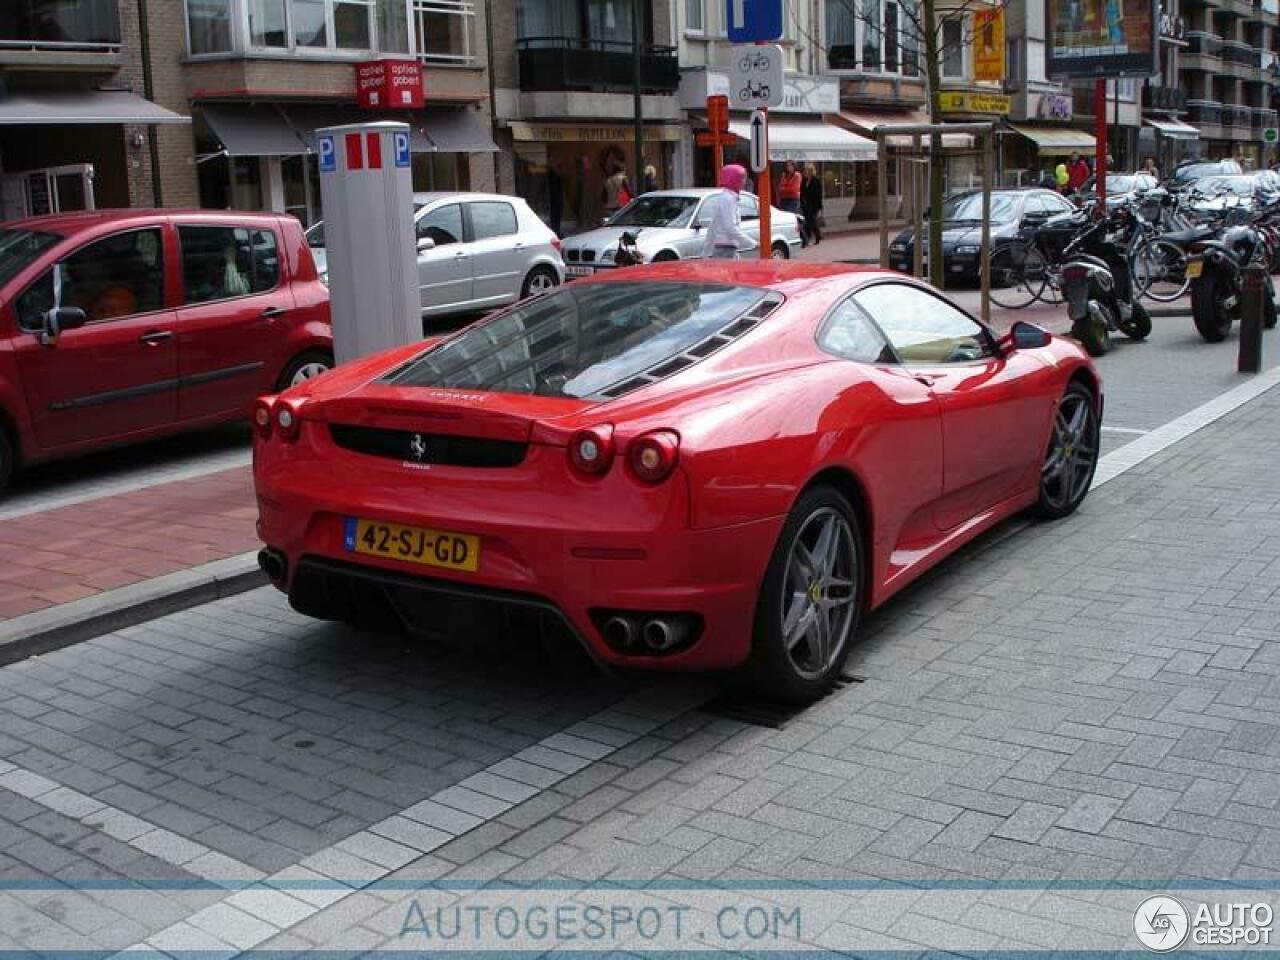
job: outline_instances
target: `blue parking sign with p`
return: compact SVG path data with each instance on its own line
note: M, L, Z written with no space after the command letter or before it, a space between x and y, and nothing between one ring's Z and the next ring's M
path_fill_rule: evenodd
M783 35L783 0L725 0L727 32L728 38L732 43L746 43L777 40Z
M393 136L395 164L396 167L409 167L411 164L410 147L410 138L408 133L404 132L395 132Z
M318 137L318 162L320 172L328 173L336 171L336 151L333 137L329 134Z

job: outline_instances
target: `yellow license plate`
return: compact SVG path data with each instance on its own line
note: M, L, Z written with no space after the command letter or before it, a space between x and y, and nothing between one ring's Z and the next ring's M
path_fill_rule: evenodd
M480 538L476 536L358 518L347 518L345 522L344 543L346 551L436 567L472 572L478 570L480 554Z
M1191 260L1186 267L1186 277L1189 279L1194 279L1200 276L1203 270L1203 262L1199 260Z

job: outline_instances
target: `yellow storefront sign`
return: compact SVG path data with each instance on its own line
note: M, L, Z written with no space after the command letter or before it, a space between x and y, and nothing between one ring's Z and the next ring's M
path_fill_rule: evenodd
M974 32L972 42L972 56L974 67L974 81L1002 83L1005 76L1005 52L1006 48L1004 8L980 9L974 13Z
M940 91L939 96L939 108L943 113L960 114L985 114L1006 115L1010 112L1011 99L1008 95L982 93L966 91Z

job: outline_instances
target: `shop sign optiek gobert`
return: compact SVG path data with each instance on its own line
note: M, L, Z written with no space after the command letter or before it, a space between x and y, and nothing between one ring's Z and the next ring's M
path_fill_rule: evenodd
M939 108L944 113L986 114L1007 115L1010 111L1011 99L1008 95L965 91L940 91L939 96Z

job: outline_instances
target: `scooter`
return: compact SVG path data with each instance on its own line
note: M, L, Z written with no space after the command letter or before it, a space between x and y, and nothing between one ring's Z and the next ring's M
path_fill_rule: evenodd
M618 267L624 267L640 265L645 262L644 256L639 250L635 234L628 232L624 232L619 239L617 250L614 257L614 264Z
M1099 218L1086 227L1067 244L1063 252L1062 287L1072 325L1071 333L1093 357L1101 356L1110 349L1110 331L1117 330L1134 340L1144 340L1152 331L1151 317L1143 305L1135 301L1133 280L1126 245L1117 238L1126 232L1139 226L1134 221L1135 214L1126 208L1119 208Z
M1224 230L1219 238L1203 240L1192 246L1192 254L1188 259L1186 274L1190 281L1192 313L1195 328L1206 342L1220 342L1227 336L1233 323L1241 317L1242 269L1256 258L1265 265L1269 254L1257 229L1250 224L1237 222ZM1268 329L1276 327L1277 321L1274 285L1268 272L1265 285L1263 324Z

